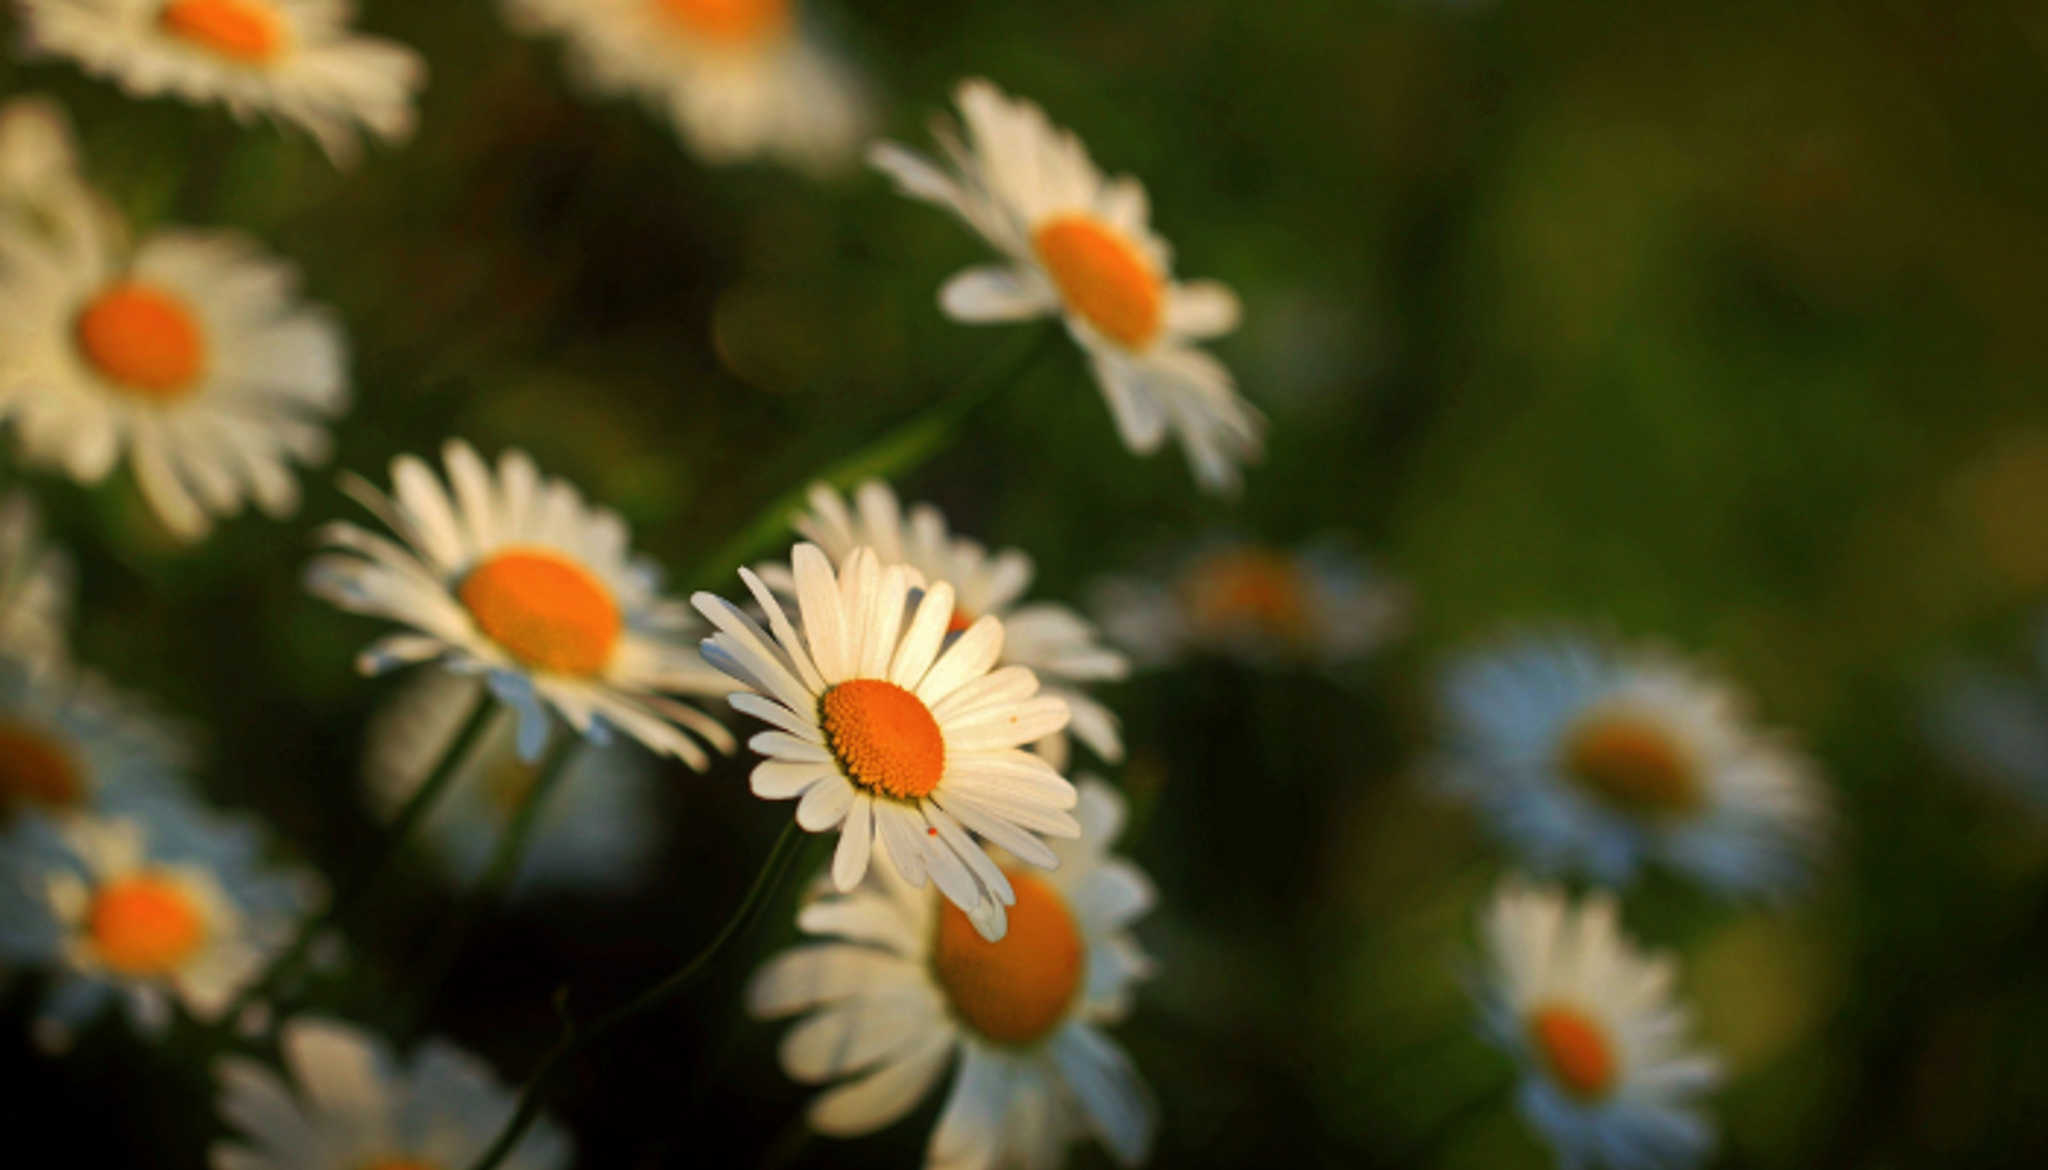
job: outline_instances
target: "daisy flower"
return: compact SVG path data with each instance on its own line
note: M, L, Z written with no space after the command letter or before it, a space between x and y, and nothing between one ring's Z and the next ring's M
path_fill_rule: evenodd
M48 1046L61 1047L113 997L123 1001L134 1024L147 1035L161 1036L177 1004L201 1022L213 1022L290 939L298 921L318 898L319 884L309 873L263 866L263 835L250 823L221 819L192 808L159 804L146 820L127 817L29 821L0 845L0 872L10 893L0 901L0 954L24 966L50 969L58 976L37 1023L38 1035Z
M989 614L1002 620L1005 635L999 665L1031 668L1044 685L1041 693L1065 699L1071 713L1071 731L1101 758L1114 763L1124 755L1118 721L1107 708L1080 690L1083 684L1126 678L1130 664L1120 653L1104 645L1092 623L1068 607L1046 602L1021 604L1035 570L1028 555L1012 548L993 553L976 541L950 534L944 514L930 504L913 505L906 517L892 489L874 479L857 486L852 509L828 484L814 484L809 493L811 509L794 520L798 532L818 544L836 565L843 565L856 547L871 547L884 565L903 564L914 590L940 580L953 585L955 609L947 630L962 633L980 617ZM1068 757L1067 733L1061 730L1033 746L1058 769ZM793 582L781 566L764 566L759 572L783 597L793 596Z
M692 599L719 632L704 642L704 657L746 688L729 699L734 708L773 725L749 742L765 759L752 771L752 790L766 800L799 799L795 820L808 832L841 831L830 875L842 893L860 883L877 841L903 879L921 888L928 873L948 899L975 914L976 925L992 940L1004 935L1004 907L1015 903L1014 885L971 834L977 834L1042 868L1056 865L1056 855L1036 834L1070 837L1081 831L1071 815L1076 790L1049 763L1020 748L1065 726L1070 715L1063 699L1037 695L1038 678L1025 666L996 668L1005 638L1002 620L985 614L947 644L956 598L950 583L932 582L911 609L909 570L899 564L883 570L872 549L855 549L836 574L822 549L805 542L793 551L793 580L802 629L796 629L762 579L746 568L740 574L766 615L772 636L737 607L707 592Z
M645 876L661 839L656 790L661 780L656 759L636 742L616 738L609 743L579 747L540 813L534 837L523 855L513 894L554 890L605 892L627 888ZM458 770L444 799L429 812L421 832L460 882L474 881L481 873L537 777L537 767L516 755L514 714L501 708ZM386 816L395 815L425 780L475 704L483 685L478 679L436 671L423 674L403 689L372 723L364 771L373 799Z
M79 482L98 483L125 454L143 494L172 533L189 541L207 534L214 516L232 516L250 499L275 518L295 512L300 495L290 464L318 462L329 452L326 422L346 407L343 335L328 313L295 299L296 271L238 234L174 230L158 233L131 251L107 231L89 231L77 247L19 230L0 230L0 348L14 357L0 372L0 419L13 422L24 457L36 465L61 468Z
M819 940L772 959L755 977L748 991L748 1010L761 1019L807 1014L782 1040L781 1063L791 1078L808 1083L843 1081L813 1102L806 1119L817 1132L844 1137L874 1132L912 1111L957 1058L957 1071L925 1157L930 1170L987 1170L1008 1166L1057 1168L1074 1139L1092 1133L1122 1166L1141 1164L1150 1150L1155 1119L1151 1101L1124 1051L1101 1030L1128 1016L1135 981L1152 974L1153 964L1129 933L1130 924L1150 909L1156 894L1142 870L1109 852L1124 823L1124 803L1110 788L1093 779L1082 782L1077 810L1082 835L1055 847L1062 864L1049 876L1011 870L1017 895L1008 938L992 943L977 935L960 909L908 884L885 867L852 893L830 894L817 888L797 919L801 931Z
M1096 587L1093 605L1110 637L1150 665L1164 665L1197 653L1214 652L1256 664L1313 659L1330 666L1370 655L1405 630L1409 606L1405 590L1383 578L1351 551L1333 540L1292 551L1236 541L1216 541L1187 557L1167 580L1131 577L1110 579Z
M0 657L0 828L10 827L30 812L58 818L153 809L163 804L184 805L192 801L185 779L193 755L185 731L153 714L137 701L119 693L92 674L63 665Z
M338 551L316 559L309 572L308 588L345 610L385 618L411 627L373 643L358 660L365 674L437 659L453 672L486 677L494 694L518 712L517 746L521 759L536 759L547 739L547 707L556 710L577 732L601 741L614 729L702 771L709 759L692 735L724 752L733 749L732 737L713 719L668 694L714 694L730 689L688 643L701 627L687 608L660 595L660 569L629 551L629 531L614 511L589 506L574 487L557 478L543 478L524 451L505 451L494 472L466 442L450 441L444 452L451 491L420 459L403 455L392 464L393 498L355 480L348 490L397 534L397 542L343 522L325 528L324 541Z
M0 497L0 659L16 659L36 669L54 668L67 657L73 593L73 574L69 556L43 542L39 514L32 500L16 491Z
M71 123L60 106L49 98L31 96L12 99L0 107L0 227L43 235L61 243L77 244L95 221L105 223L115 216L109 204L85 183Z
M516 1108L516 1100L480 1059L438 1038L421 1043L410 1060L402 1061L380 1037L337 1020L297 1016L285 1022L278 1037L284 1076L268 1065L239 1055L222 1058L215 1065L221 1115L241 1136L215 1144L210 1162L219 1170L461 1170L478 1159ZM564 1133L543 1119L502 1164L508 1170L566 1170L573 1160L573 1145Z
M902 194L952 211L1005 257L1001 263L968 269L949 280L939 298L948 316L967 323L1011 322L1060 315L1093 366L1125 445L1135 453L1148 454L1160 448L1169 430L1177 435L1203 488L1223 492L1239 486L1239 465L1260 455L1263 418L1237 392L1230 371L1193 343L1230 333L1240 320L1240 303L1229 287L1215 281L1176 282L1170 246L1151 231L1148 199L1143 186L1131 177L1104 178L1074 134L1053 126L1038 105L1008 97L986 80L962 82L955 97L966 124L965 142L943 124L937 133L950 173L936 162L891 142L871 150L870 162L891 176Z
M1693 1104L1722 1081L1719 1062L1688 1047L1689 1014L1672 1000L1677 965L1668 957L1642 954L1621 932L1613 896L1597 891L1576 907L1557 889L1531 889L1510 881L1498 891L1481 919L1484 972L1477 989L1484 1033L1520 1066L1516 1103L1527 1122L1550 1142L1565 1170L1596 1165L1611 1170L1681 1170L1704 1163L1716 1145L1714 1126Z
M304 127L337 165L349 165L360 154L357 126L393 144L409 137L415 124L414 97L425 81L426 63L412 50L388 41L354 33L352 0L20 0L18 7L26 41L33 51L72 58L88 73L111 80L133 97L171 94L190 104L219 103L244 124L259 113Z
M867 135L872 119L867 85L815 32L795 0L503 0L508 23L528 35L562 36L569 43L571 68L585 87L596 95L630 94L668 116L692 152L713 165L767 157L816 173L844 164Z
M1592 636L1559 631L1531 634L1456 662L1440 687L1448 740L1436 769L1447 790L1472 802L1494 833L1511 844L1525 865L1542 872L1577 871L1605 884L1626 885L1647 862L1661 862L1724 894L1784 895L1803 885L1830 829L1830 804L1809 761L1780 736L1752 726L1741 693L1667 653L1651 649L1624 649Z

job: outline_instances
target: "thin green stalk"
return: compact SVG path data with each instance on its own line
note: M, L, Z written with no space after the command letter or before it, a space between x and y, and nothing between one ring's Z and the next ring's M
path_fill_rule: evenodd
M803 847L805 834L793 820L783 831L738 909L702 951L677 971L636 998L579 1030L566 1006L566 988L556 994L555 1005L563 1025L562 1035L540 1060L521 1093L518 1108L490 1148L472 1165L471 1170L495 1170L510 1154L543 1111L545 1090L567 1059L635 1019L655 1009L687 990L728 946L747 931L758 918Z
M275 993L303 965L316 940L356 912L422 820L434 806L489 725L496 703L487 691L480 691L474 706L434 768L381 835L369 859L323 913L306 918L291 944L272 962L262 977L245 988L222 1017L224 1027L230 1027L247 1007Z

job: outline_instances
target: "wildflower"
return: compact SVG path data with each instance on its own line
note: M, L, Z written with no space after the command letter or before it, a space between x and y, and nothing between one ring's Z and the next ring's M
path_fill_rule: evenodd
M17 491L0 498L0 659L14 659L34 669L52 669L67 659L73 594L73 571L69 556L44 541L39 514L31 498Z
M192 801L185 778L192 754L186 731L152 713L138 701L120 693L93 674L70 666L0 656L0 827L10 827L27 813L62 819L79 815L133 812L163 804L188 804Z

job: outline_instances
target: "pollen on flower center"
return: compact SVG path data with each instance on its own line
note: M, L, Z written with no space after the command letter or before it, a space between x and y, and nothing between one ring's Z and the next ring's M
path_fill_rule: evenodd
M1191 570L1183 587L1194 622L1205 628L1223 631L1244 627L1290 642L1306 642L1312 631L1311 606L1299 571L1285 559L1268 552L1254 549L1218 554Z
M747 45L778 39L791 25L790 0L652 0L659 12L692 34L729 45Z
M1587 1102L1604 1097L1613 1087L1619 1072L1618 1056L1606 1031L1581 1011L1559 1006L1548 1006L1530 1013L1527 1024L1529 1035L1542 1064L1556 1082L1574 1096Z
M606 667L624 626L617 604L608 589L585 568L551 551L536 549L507 549L491 555L465 575L457 594L483 633L526 667L579 677L597 674Z
M0 719L0 823L26 808L63 809L78 806L85 796L85 777L71 750L38 728L12 720Z
M1640 716L1611 714L1587 720L1566 738L1563 761L1565 771L1594 794L1624 808L1641 813L1680 813L1694 808L1699 801L1698 779L1684 749L1667 730Z
M85 361L106 380L137 395L164 401L179 399L193 390L205 368L208 341L197 319L183 300L157 287L129 282L107 287L80 312L75 321L76 342Z
M1047 1037L1065 1017L1079 989L1084 969L1085 945L1073 915L1061 896L1047 883L1029 874L1008 872L1017 901L1008 911L1008 932L1002 940L991 943L981 937L966 914L949 901L942 908L932 960L935 975L955 1013L969 1027L990 1041L1007 1045L1029 1045Z
M946 757L944 737L930 709L914 693L883 679L853 679L831 686L819 699L819 719L832 753L849 779L872 792L907 801L921 798L935 789L943 776Z
M1033 238L1034 248L1069 308L1105 335L1127 347L1138 348L1150 342L1158 332L1162 320L1163 290L1159 277L1131 243L1095 220L1080 215L1055 218L1037 229Z
M87 924L88 934L99 961L115 973L130 976L155 976L170 973L199 950L205 939L206 926L202 912L187 892L165 876L145 874L116 881L101 889L91 903Z
M232 61L248 64L265 64L277 58L284 44L284 29L277 13L261 0L171 0L160 12L159 23L164 32Z

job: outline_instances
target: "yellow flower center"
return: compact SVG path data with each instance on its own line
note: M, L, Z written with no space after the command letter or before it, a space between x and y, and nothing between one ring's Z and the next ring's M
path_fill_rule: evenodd
M1162 323L1163 293L1161 281L1132 243L1097 221L1080 215L1053 219L1036 230L1033 242L1038 255L1070 309L1108 337L1130 348L1139 348L1152 340Z
M849 779L872 792L902 800L920 799L935 789L943 776L946 758L945 741L935 717L922 700L908 690L882 679L854 679L831 686L819 699L819 719L832 753Z
M482 632L523 665L543 671L580 676L597 675L609 662L623 625L619 609L608 589L585 568L550 551L535 549L509 549L494 554L471 570L464 578L457 593Z
M118 974L135 977L162 976L172 972L199 950L205 939L206 928L203 913L185 890L166 876L144 874L112 882L97 893L88 912L87 931L101 964Z
M12 720L0 719L0 823L25 808L64 809L80 805L86 795L85 775L67 745L48 736L39 728Z
M87 363L107 381L143 397L172 402L191 392L204 371L208 345L199 321L183 301L162 289L130 282L117 284L104 290L80 312L75 321L76 342Z
M1218 554L1191 570L1183 587L1196 626L1214 631L1245 627L1285 641L1305 643L1313 630L1312 611L1303 579L1290 560L1266 551L1251 549Z
M231 61L247 64L265 64L275 59L283 48L284 28L277 12L261 0L171 0L160 12L159 25L164 32Z
M1017 902L1008 911L1008 934L993 944L980 936L965 913L949 901L943 904L932 961L936 977L959 1019L982 1036L999 1044L1023 1046L1042 1040L1063 1020L1080 987L1084 969L1085 947L1078 926L1064 900L1048 883L1027 874L1009 872Z
M790 0L653 0L657 11L692 35L734 46L755 44L779 38L786 33L792 21Z
M1567 1007L1551 1006L1532 1011L1527 1021L1528 1033L1541 1062L1553 1080L1581 1101L1594 1101L1609 1094L1620 1072L1618 1056L1605 1030L1584 1013Z
M1638 814L1682 813L1695 807L1699 799L1698 779L1685 750L1664 728L1640 716L1610 713L1587 720L1566 738L1563 755L1563 770L1594 794L1627 810Z

